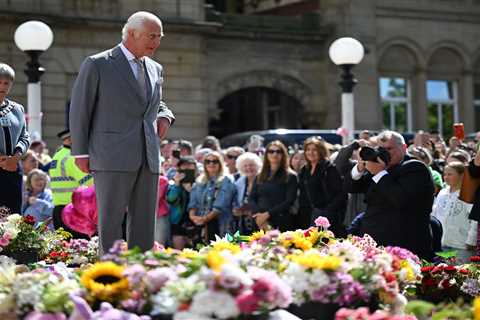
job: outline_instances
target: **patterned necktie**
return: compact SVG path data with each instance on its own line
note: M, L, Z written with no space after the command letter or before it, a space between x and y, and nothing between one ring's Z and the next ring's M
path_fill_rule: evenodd
M143 61L142 59L134 59L134 61L137 67L137 81L142 92L144 97L148 100L147 97L147 89L146 84L145 71Z

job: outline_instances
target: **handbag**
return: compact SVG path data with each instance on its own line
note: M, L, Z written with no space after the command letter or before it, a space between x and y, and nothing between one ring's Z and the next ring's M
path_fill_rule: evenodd
M467 203L473 204L475 202L475 198L476 192L480 185L480 178L478 178L471 176L469 169L467 164L464 172L459 197L459 199Z

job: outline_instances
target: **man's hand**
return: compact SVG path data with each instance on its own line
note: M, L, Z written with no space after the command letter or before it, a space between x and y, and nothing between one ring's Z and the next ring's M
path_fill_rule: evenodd
M386 164L380 158L376 158L378 162L372 161L366 161L366 169L373 175L375 175L380 172L384 170L386 170Z
M169 119L165 118L162 117L162 118L157 119L157 133L160 139L164 139L166 137L168 130L170 126L170 122Z
M86 173L90 173L89 164L89 158L87 157L84 157L80 158L75 158L75 163L79 168L82 172Z
M173 179L175 183L176 186L180 186L181 182L181 180L185 178L185 174L177 171L174 176Z

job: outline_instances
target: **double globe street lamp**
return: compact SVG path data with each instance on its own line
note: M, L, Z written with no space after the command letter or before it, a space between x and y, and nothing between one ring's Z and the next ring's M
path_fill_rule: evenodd
M39 56L50 47L53 41L53 33L49 26L40 21L29 21L20 25L16 30L14 36L14 41L18 48L26 53L30 57L30 61L26 63L27 67L24 71L28 78L27 95L28 130L34 139L41 139L42 132L41 119L42 121L41 102L41 85L40 78L46 70L39 64Z
M331 60L342 69L341 81L339 83L342 89L342 95L341 99L342 103L342 129L346 134L343 135L343 145L353 140L354 134L354 103L353 88L357 82L350 70L361 62L364 56L364 48L358 40L350 37L344 37L336 40L332 43L329 49L329 55Z

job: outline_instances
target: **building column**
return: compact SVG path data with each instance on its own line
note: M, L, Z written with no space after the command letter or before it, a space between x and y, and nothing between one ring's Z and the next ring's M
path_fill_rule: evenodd
M426 87L427 78L427 74L425 70L419 69L416 74L412 87L414 88L414 95L412 99L413 130L428 130L428 111L427 109L428 105Z
M467 133L473 132L475 129L475 121L474 104L473 81L473 76L471 71L465 71L460 81L459 105L459 109L460 113L459 121L464 123L465 131Z

